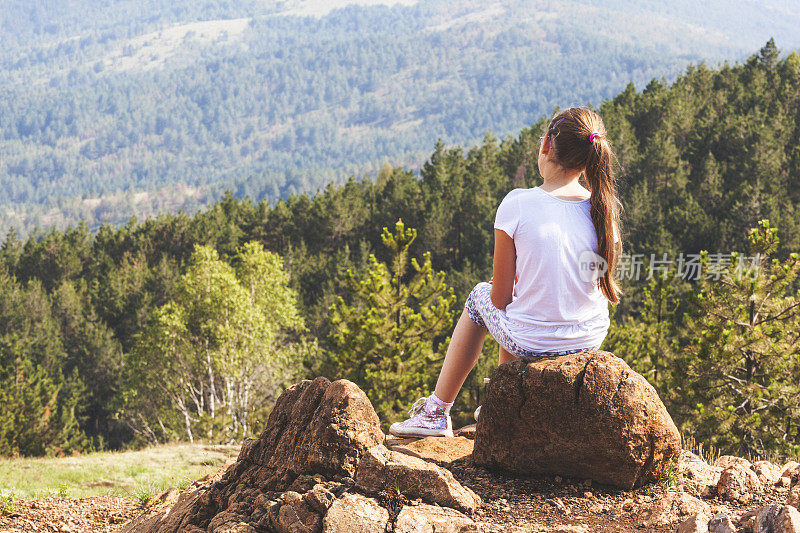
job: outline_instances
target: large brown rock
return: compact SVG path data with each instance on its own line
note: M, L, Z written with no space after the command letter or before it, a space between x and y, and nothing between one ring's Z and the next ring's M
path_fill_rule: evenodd
M267 482L271 488L283 489L287 487L301 474L320 474L327 477L354 476L358 461L365 450L382 442L385 437L380 428L380 421L368 398L354 383L346 380L339 380L332 383L324 378L318 378L313 381L304 381L289 388L278 399L265 428L259 438L245 442L238 458L239 463L249 464L260 471L260 478L268 471L271 475Z
M512 361L499 366L491 378L477 427L473 457L475 463L524 474L554 474L587 479L628 489L656 480L667 466L678 462L681 451L681 439L677 429L653 387L623 361L609 352L590 351L564 356Z

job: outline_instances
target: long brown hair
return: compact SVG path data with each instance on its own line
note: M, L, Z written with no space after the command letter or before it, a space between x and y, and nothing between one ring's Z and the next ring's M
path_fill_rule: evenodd
M587 108L575 107L558 112L550 122L547 130L556 162L567 170L583 169L587 184L591 193L590 204L590 213L597 237L599 255L606 260L608 268L599 281L600 289L607 299L613 303L618 303L621 292L619 285L614 275L622 247L620 219L622 207L617 195L613 166L614 155L606 135L605 125L598 114ZM619 239L615 245L614 238L615 228Z

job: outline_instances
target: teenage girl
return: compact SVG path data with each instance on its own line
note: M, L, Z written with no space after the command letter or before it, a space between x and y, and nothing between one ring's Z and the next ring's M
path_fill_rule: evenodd
M595 112L585 108L571 108L555 114L542 138L538 158L538 169L544 180L543 185L529 189L514 189L506 195L497 209L494 227L495 241L492 281L477 284L467 298L464 310L454 330L434 393L412 405L409 419L392 425L389 432L398 436L453 436L449 411L464 381L476 363L488 331L498 343L500 364L519 357L563 355L598 348L606 336L609 325L608 302L618 303L620 292L614 273L621 248L618 229L621 206L617 197L611 163L613 157L602 120ZM589 190L578 181L583 173Z

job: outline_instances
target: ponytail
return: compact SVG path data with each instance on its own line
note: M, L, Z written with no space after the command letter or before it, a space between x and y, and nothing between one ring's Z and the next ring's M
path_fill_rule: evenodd
M597 237L598 253L606 262L607 268L599 280L599 287L606 298L613 303L618 303L620 299L621 289L614 275L622 248L620 225L621 204L617 195L612 163L614 156L608 141L602 119L594 112L585 108L570 108L559 113L552 119L547 133L552 136L555 157L559 164L568 169L583 169L590 192L590 213ZM615 243L615 234L619 240Z
M598 254L605 259L608 268L599 280L600 288L607 299L613 303L618 303L621 292L619 285L614 275L619 258L620 246L615 241L616 228L619 227L619 202L615 188L612 166L612 153L605 138L598 135L591 142L585 170L585 176L591 192L590 205L590 211L598 242Z

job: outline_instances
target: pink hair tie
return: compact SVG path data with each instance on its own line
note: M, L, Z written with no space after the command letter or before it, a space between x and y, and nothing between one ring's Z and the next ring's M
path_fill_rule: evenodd
M590 134L589 138L589 142L591 143L594 141L595 137L599 137L600 135L600 133L598 132L594 132Z

